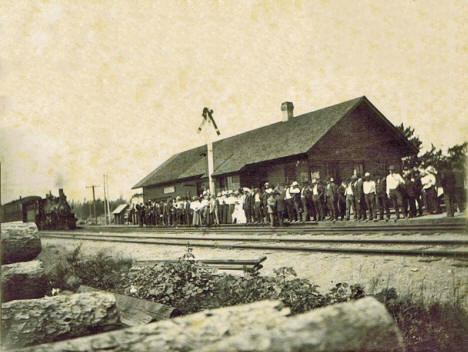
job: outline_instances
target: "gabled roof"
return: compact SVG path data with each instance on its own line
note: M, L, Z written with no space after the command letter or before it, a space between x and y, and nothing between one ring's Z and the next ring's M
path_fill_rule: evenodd
M372 106L365 96L354 99L305 114L294 117L287 121L282 121L217 141L213 143L214 169L213 176L237 172L247 165L291 156L304 154L318 142L335 124L346 116L364 100ZM188 178L207 176L206 146L201 146L177 154L173 156L134 186L133 188L137 188L160 184ZM378 116L393 128L393 133L400 133L380 112L376 111Z
M121 211L124 211L128 206L128 204L121 204L117 206L112 212L112 214L119 214L123 212Z

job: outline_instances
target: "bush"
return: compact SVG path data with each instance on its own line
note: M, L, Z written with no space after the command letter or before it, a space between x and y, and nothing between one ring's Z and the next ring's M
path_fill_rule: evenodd
M94 256L82 256L80 246L69 252L62 251L53 246L44 248L41 257L52 287L64 289L68 289L70 278L79 278L80 282L93 287L118 292L136 297L170 305L184 315L206 309L232 305L249 303L265 299L281 300L295 314L331 304L357 299L367 295L361 285L350 285L346 283L338 283L325 294L320 293L317 286L304 279L298 278L293 268L283 267L274 271L274 276L261 276L256 272L247 273L243 276L237 276L217 273L211 268L196 261L190 250L175 263L164 263L152 266L138 267L131 268L132 261L118 256L111 256L103 250ZM410 296L399 297L395 288L389 287L374 295L394 317L403 335L408 352L437 351L451 351L455 352L468 350L467 340L468 315L458 300L445 304L434 302L429 304Z
M350 286L346 284L338 284L325 295L320 294L317 285L313 285L307 279L299 279L293 269L284 267L276 270L274 277L260 276L255 272L247 273L243 276L236 276L225 274L215 274L213 269L196 261L189 252L176 263L163 263L148 267L135 268L128 273L122 287L123 293L140 298L152 300L161 303L171 305L183 314L191 313L205 309L241 304L245 304L265 299L280 300L291 309L292 314L302 313L311 309L334 303L346 301L364 296L364 290L359 286Z
M457 304L449 303L442 304L437 302L427 304L406 298L396 298L386 301L386 307L397 323L402 333L407 350L409 352L437 351L444 352L450 351L455 352L468 351L468 316L466 311Z
M58 246L46 246L42 251L39 258L42 262L51 288L58 288L61 290L76 290L80 284L85 284L97 288L108 290L118 290L122 284L121 281L129 270L133 263L131 259L109 254L109 250L102 250L93 256L86 256L81 253L81 244L70 251Z

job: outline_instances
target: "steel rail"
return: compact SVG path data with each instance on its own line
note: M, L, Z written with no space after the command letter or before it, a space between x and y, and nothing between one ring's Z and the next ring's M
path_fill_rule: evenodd
M441 232L467 232L467 225L463 223L451 223L449 224L428 224L376 225L351 225L347 226L337 225L324 226L310 225L277 227L261 226L224 226L202 227L157 227L153 226L145 227L85 227L83 230L87 231L100 232L104 231L109 232L167 232L165 233L196 232L205 233L216 232L220 233L224 232L233 233L237 232L252 233L272 232L281 233L314 233L321 232L325 233L346 232ZM83 231L79 229L73 231L78 232Z
M337 253L375 255L417 256L446 257L468 257L468 251L425 250L417 249L401 249L379 248L333 248L329 247L325 248L321 247L272 245L229 244L207 243L173 242L152 240L136 239L110 238L85 236L51 235L48 234L41 236L47 238L53 238L69 240L82 240L106 242L111 242L139 244L168 245L173 246L185 246L189 245L195 247L202 247L224 249L243 249L266 250L293 251L314 252Z
M409 245L464 245L468 246L468 240L448 240L404 239L351 239L297 238L273 238L251 237L229 237L207 236L203 237L195 236L147 236L141 237L137 235L120 235L104 234L82 233L76 234L69 232L61 232L43 231L39 234L52 235L80 236L93 237L121 238L134 239L159 240L195 241L223 241L236 242L240 241L247 242L265 242L276 243L280 242L289 243L315 243L360 244Z

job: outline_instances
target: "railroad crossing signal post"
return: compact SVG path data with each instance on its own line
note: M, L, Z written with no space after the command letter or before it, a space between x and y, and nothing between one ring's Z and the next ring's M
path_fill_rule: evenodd
M211 195L215 194L215 187L214 182L212 176L214 169L213 145L212 138L210 131L205 131L204 135L206 139L207 149L208 176L210 193ZM202 114L203 118L202 122L197 132L202 132L202 128L206 122L209 126L211 124L217 135L219 136L220 132L214 120L213 115L213 110L209 109L210 108L205 107Z
M213 170L214 161L213 160L213 143L210 139L207 143L207 149L208 169L209 187L210 193L211 195L215 194L215 187L212 176Z

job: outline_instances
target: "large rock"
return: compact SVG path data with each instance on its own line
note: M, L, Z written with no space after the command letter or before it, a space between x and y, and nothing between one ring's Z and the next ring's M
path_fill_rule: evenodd
M403 339L394 321L383 305L374 298L368 297L357 301L333 305L311 311L307 313L295 316L271 329L261 325L222 340L214 344L202 347L196 352L235 352L239 351L274 352L291 352L355 351L404 351Z
M14 223L5 223L1 224L1 250L2 264L6 264L31 260L36 258L41 251L41 242L37 232L37 226L33 223L12 222Z
M145 325L133 327L116 331L49 344L34 346L21 351L51 352L62 351L109 351L155 351L159 352L168 351L190 351L220 340L232 334L237 334L242 331L260 325L270 329L286 320L290 310L282 307L280 302L274 301L260 301L252 304L221 308L202 312L173 319L160 321Z
M5 348L19 347L60 340L90 334L120 324L115 299L112 294L96 292L78 294L55 296L32 300L18 300L2 304L2 343Z
M26 299L39 298L44 296L48 288L48 282L42 264L39 260L33 260L33 261L3 265L2 266L1 280L2 282L2 301L6 301L22 299Z

